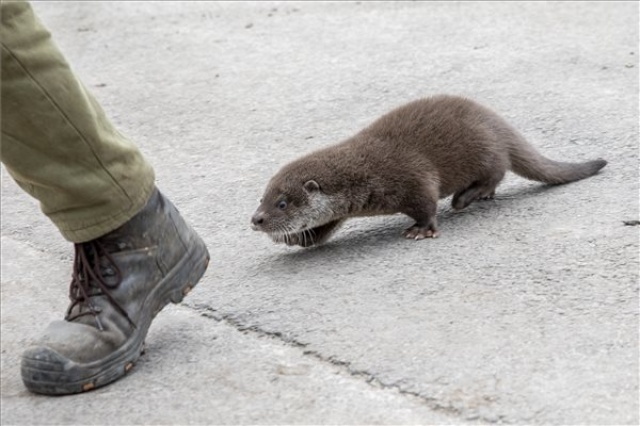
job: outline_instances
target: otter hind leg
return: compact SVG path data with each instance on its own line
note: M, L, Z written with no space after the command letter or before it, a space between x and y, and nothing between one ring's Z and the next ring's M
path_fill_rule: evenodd
M504 170L492 174L489 178L488 178L475 181L468 187L454 194L451 204L454 209L459 210L466 208L474 201L481 200L494 199L496 188L503 178L505 174Z

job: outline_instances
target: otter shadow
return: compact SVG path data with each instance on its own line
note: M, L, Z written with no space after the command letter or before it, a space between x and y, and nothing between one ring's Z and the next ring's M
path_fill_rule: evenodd
M348 225L338 230L334 236L324 244L307 248L298 247L270 256L269 261L272 267L276 264L286 265L292 261L298 262L315 261L320 259L324 262L330 262L340 260L353 255L354 250L371 254L387 250L391 247L397 247L408 240L402 236L402 231L410 226L415 222L410 217L400 214L368 219L373 226L366 228L349 229ZM508 187L496 194L495 199L475 202L463 210L455 211L451 208L451 197L440 200L437 214L440 225L446 224L448 228L465 225L463 223L480 214L486 214L485 220L495 220L497 216L489 214L497 208L504 209L516 202L529 196L539 196L558 189L561 185L532 184L526 187ZM354 221L359 219L350 219Z

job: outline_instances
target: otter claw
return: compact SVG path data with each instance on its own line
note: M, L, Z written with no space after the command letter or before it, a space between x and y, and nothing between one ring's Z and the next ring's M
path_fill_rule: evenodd
M438 238L438 232L432 229L414 226L404 231L404 236L408 239L421 240L427 238Z

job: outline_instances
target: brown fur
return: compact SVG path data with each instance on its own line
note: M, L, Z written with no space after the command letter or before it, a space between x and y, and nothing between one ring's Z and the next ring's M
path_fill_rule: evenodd
M528 179L553 184L566 183L591 176L608 163L602 159L581 163L556 162L540 155L514 128L492 111L468 99L443 95L415 101L391 111L354 136L340 143L309 154L284 166L269 182L260 205L252 218L253 228L269 233L274 241L308 246L324 242L347 217L403 213L415 219L416 223L404 232L407 238L419 239L437 236L436 209L438 199L453 195L452 206L460 210L475 200L493 197L496 188L508 169Z

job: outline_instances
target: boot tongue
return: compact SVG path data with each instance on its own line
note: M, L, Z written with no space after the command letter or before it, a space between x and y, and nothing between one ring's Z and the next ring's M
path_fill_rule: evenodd
M116 236L119 238L109 238L109 236L105 236L100 239L100 243L106 252L113 254L126 251L135 250L134 242L131 237L127 238L128 237L123 238ZM103 265L103 257L100 257L101 266L109 266L107 265Z
M110 291L116 289L122 280L122 274L110 254L102 244L96 240L75 245L75 259L73 269L74 271L69 293L71 302L64 320L76 322L96 327L102 331L103 323L100 319L100 314L110 305L133 325L125 310L120 306L110 293Z

